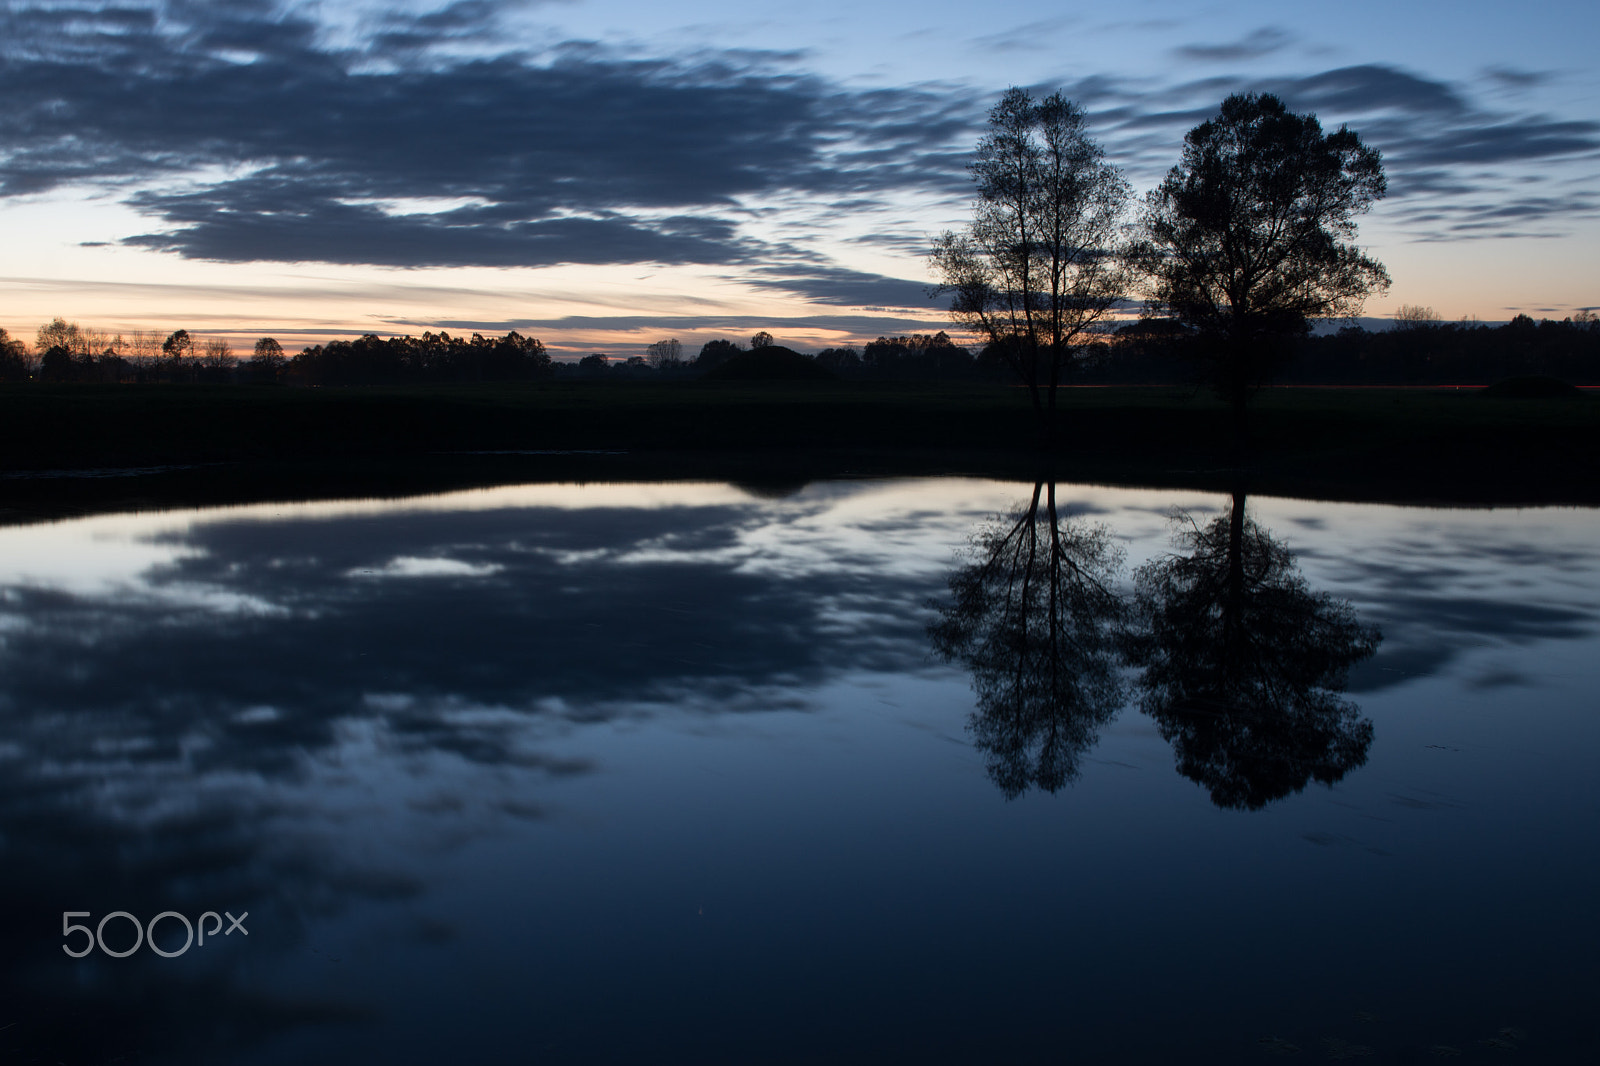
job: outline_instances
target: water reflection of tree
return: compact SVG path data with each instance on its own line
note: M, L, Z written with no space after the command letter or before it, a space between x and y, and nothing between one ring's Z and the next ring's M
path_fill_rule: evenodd
M978 705L968 724L978 749L985 753L989 775L1010 799L1034 786L1053 792L1077 777L1080 756L1094 742L1098 728L1114 715L1123 701L1117 661L1117 628L1124 604L1112 586L1121 556L1106 527L1059 520L1054 483L1037 482L1029 504L1013 516L981 529L972 540L972 559L948 578L953 601L938 606L941 618L928 628L934 648L946 661L959 662L971 672Z
M1355 704L1340 697L1350 667L1374 653L1381 636L1375 628L1361 624L1348 603L1309 589L1287 547L1245 517L1245 494L1236 492L1228 515L1201 527L1190 520L1177 536L1180 551L1152 561L1135 573L1138 624L1128 639L1129 660L1140 668L1141 705L1174 748L1180 773L1206 787L1219 807L1255 809L1303 788L1309 779L1330 785L1365 762L1374 731Z

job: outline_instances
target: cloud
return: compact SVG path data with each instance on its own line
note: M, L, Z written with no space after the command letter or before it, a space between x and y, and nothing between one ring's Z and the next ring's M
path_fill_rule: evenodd
M508 5L487 0L457 0L441 9L412 16L392 15L388 21L390 26L373 37L368 48L375 53L411 53L436 47L442 43L488 40L499 26L501 11Z
M1484 73L1486 77L1503 88L1516 89L1531 88L1548 83L1553 76L1550 72L1538 71L1525 71L1502 66L1488 68Z
M655 58L588 41L509 51L503 17L516 4L463 0L424 14L390 13L356 29L325 26L304 13L253 0L137 7L10 6L0 17L0 196L28 196L71 184L111 193L149 218L148 227L119 235L127 244L198 259L426 266L535 266L571 263L648 263L770 267L741 275L751 285L841 306L922 307L920 284L834 265L818 256L792 267L785 247L757 238L750 220L782 210L796 227L820 209L842 215L916 202L955 208L971 191L966 167L993 94L953 82L861 90L805 72L800 56L727 50ZM1508 185L1507 170L1600 154L1600 122L1491 107L1467 85L1381 64L1361 64L1282 78L1228 73L1182 81L1094 73L1058 87L1090 108L1094 131L1137 181L1154 180L1176 159L1180 137L1234 91L1273 91L1332 126L1347 121L1386 155L1393 195L1410 197L1418 219L1464 198L1539 206ZM1293 43L1287 31L1269 25L1233 43L1185 45L1184 58L1245 64ZM1481 212L1472 233L1524 232L1536 211L1498 222ZM1498 84L1536 85L1548 75L1502 70L1487 75ZM890 235L881 241L904 255L918 242ZM1443 239L1458 231L1440 225L1422 235Z
M933 307L936 301L927 294L927 283L912 281L838 267L818 266L790 268L782 266L757 267L743 278L747 285L801 295L816 303L846 306L868 305L903 308Z
M864 336L882 335L888 333L930 332L950 328L949 320L930 308L930 316L922 318L875 314L837 315L808 315L801 317L781 317L723 314L719 315L569 316L555 318L484 320L467 319L436 321L393 319L388 323L401 329L418 328L502 333L510 331L618 330L700 331L719 332L738 339L761 329L776 333L782 341L782 330L811 331L834 331Z
M1273 92L1296 110L1316 112L1326 129L1347 124L1383 153L1391 197L1409 200L1402 224L1423 240L1451 240L1466 237L1559 235L1574 217L1592 217L1600 194L1584 164L1600 155L1600 122L1490 107L1466 86L1379 63L1336 68L1295 77L1254 78L1230 75L1177 83L1102 78L1094 81L1090 120L1106 141L1108 153L1144 180L1153 180L1175 159L1174 142L1185 130L1215 115L1220 100L1233 92ZM1545 177L1569 165L1581 187L1564 196L1528 197L1522 181L1534 164ZM1079 85L1063 86L1071 96Z
M1282 27L1266 26L1256 30L1245 37L1233 42L1220 44L1191 44L1174 49L1173 54L1180 59L1204 62L1233 62L1259 58L1276 52L1290 45L1296 38Z
M1346 112L1367 112L1383 109L1395 109L1412 114L1459 115L1468 112L1468 107L1459 90L1447 84L1384 65L1368 64L1340 68L1278 83L1282 94L1290 101L1319 110Z
M1042 51L1058 47L1051 37L1063 29L1076 26L1079 21L1076 17L1064 15L1030 22L995 33L973 38L973 46L984 50L999 53L1023 51Z
M1423 133L1403 144L1404 161L1409 164L1484 164L1528 161L1560 156L1592 153L1600 149L1600 121L1559 121L1537 118L1528 118L1512 122L1462 125L1433 134Z
M781 58L715 52L685 60L631 60L599 46L569 44L544 55L471 55L394 63L390 53L430 42L481 38L499 6L470 1L409 20L394 15L362 48L338 50L307 22L276 18L254 4L164 8L160 20L136 13L25 9L8 12L8 60L0 73L0 195L22 195L73 183L134 187L126 201L165 226L128 242L205 259L500 265L641 261L731 263L750 253L730 218L743 201L787 190L862 197L923 184L949 185L961 164L950 142L968 129L965 100L914 89L849 93L787 68ZM396 215L371 200L463 198L477 203L448 213Z
M410 267L476 265L520 266L560 263L660 262L665 263L727 263L747 257L731 223L721 219L674 215L644 223L607 212L598 216L521 219L502 205L434 213L395 214L373 205L343 203L327 193L300 191L291 179L274 180L229 182L191 193L135 196L130 202L177 226L169 231L131 236L124 243L177 252L188 258L227 261L309 261Z

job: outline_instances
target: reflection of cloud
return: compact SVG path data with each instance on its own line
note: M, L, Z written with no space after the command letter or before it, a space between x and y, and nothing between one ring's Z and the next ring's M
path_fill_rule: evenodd
M562 816L544 789L600 768L583 743L585 725L664 716L816 711L811 685L845 670L925 670L919 605L971 510L1009 493L1004 487L956 481L808 489L768 502L727 486L530 486L397 502L361 501L98 518L0 531L9 627L0 652L0 703L7 734L0 746L0 811L10 875L0 893L1 925L70 900L101 913L119 908L150 915L189 899L251 911L256 970L303 949L311 926L372 902L416 900L434 857L508 823ZM218 955L204 991L191 998L175 968L144 974L139 997L119 1007L67 986L29 961L55 957L49 943L0 967L0 999L26 1014L51 1053L98 1061L111 1055L87 1032L71 1043L71 1018L95 1016L96 1028L165 1054L190 1031L171 1012L199 1004L246 1042L365 1016L363 1004L336 999L283 1004L249 991L231 956ZM277 613L214 612L161 595L174 586L277 605ZM97 580L56 588L73 575L52 565L65 543L82 552ZM746 565L787 545L761 535L769 524L793 529L797 548L786 564ZM880 562L915 546L924 563L877 577ZM37 935L6 926L7 943L32 943ZM366 570L413 580L347 580Z
M1475 689L1493 689L1515 687L1529 687L1536 684L1535 680L1522 671L1512 668L1492 668L1468 681L1468 687Z
M563 789L631 774L596 738L649 719L689 721L697 732L761 731L764 712L837 710L856 670L918 673L911 691L936 703L964 685L927 661L922 612L970 526L1026 494L1026 487L960 479L812 485L770 500L722 484L521 486L399 501L366 500L98 518L0 530L0 599L9 620L0 654L0 818L7 858L0 913L6 944L37 945L0 963L0 1000L38 1027L79 1028L88 1049L52 1047L62 1061L106 1061L126 1048L92 1043L124 1036L152 1060L187 1033L195 1010L245 1041L363 1016L364 1004L340 998L265 1001L227 960L187 986L178 968L124 969L105 995L78 984L35 919L77 899L100 913L118 906L143 915L201 898L252 910L251 978L316 949L316 930L399 903L409 935L437 941L451 930L412 911L451 849L526 822L570 818ZM1362 615L1382 618L1391 638L1422 647L1436 629L1451 649L1511 604L1505 639L1555 641L1592 633L1592 613L1576 602L1594 584L1593 514L1541 514L1523 539L1499 535L1492 516L1270 501L1269 506L1322 519L1282 523L1313 544L1302 557L1322 567L1314 584L1360 595ZM1129 539L1135 559L1164 543L1166 491L1081 488L1069 495ZM270 614L190 609L160 595L166 588L201 588L275 607ZM464 579L348 580L358 570L439 571ZM97 578L74 586L62 544ZM1510 684L1510 672L1472 670L1479 683ZM630 786L645 796L662 778L643 772ZM869 724L877 697L856 691L867 713L849 716ZM213 1046L205 1062L245 1057Z
M1600 565L1588 543L1587 516L1582 512L1550 511L1507 519L1491 512L1438 521L1426 512L1381 514L1379 508L1352 508L1348 516L1332 512L1324 529L1306 532L1326 539L1326 544L1307 553L1356 595L1363 613L1382 626L1386 640L1373 660L1354 668L1350 690L1368 692L1442 672L1462 655L1492 644L1525 646L1536 642L1584 640L1600 631L1600 615L1584 590L1600 575ZM1357 554L1336 546L1345 538L1364 535L1371 547Z
M480 577L496 574L503 568L497 564L476 564L448 558L432 557L401 556L393 559L376 569L354 569L347 572L346 577Z
M1593 632L1596 615L1591 611L1538 604L1510 602L1503 598L1438 595L1413 597L1401 594L1388 596L1383 605L1384 617L1401 624L1425 625L1437 633L1458 636L1490 636L1509 642L1580 639Z
M1486 638L1513 644L1549 640L1579 640L1592 635L1596 629L1596 613L1578 608L1525 603L1500 597L1476 597L1391 591L1374 605L1371 612L1390 639L1373 660L1352 672L1351 691L1371 691L1437 673L1471 646L1481 645ZM1520 683L1514 680L1490 682L1468 682L1473 687Z
M512 489L403 502L233 508L198 519L191 515L96 519L49 528L51 542L73 542L103 570L103 581L63 594L28 584L9 590L6 690L27 706L82 711L147 698L164 702L166 728L202 720L211 745L201 761L243 760L263 772L282 764L280 746L260 744L262 732L314 749L327 741L330 720L360 707L416 729L415 710L385 710L362 701L366 693L396 692L528 710L553 696L575 703L642 699L692 682L734 687L858 665L920 662L919 606L966 514L931 515L917 492L938 491L938 482L860 492L819 487L769 504L725 486L641 487L632 493L621 487ZM276 719L214 727L211 717L274 707ZM9 545L46 549L33 526L2 532ZM188 614L174 614L170 589L207 590L210 601L190 596ZM255 612L217 611L223 599L263 605ZM488 751L477 733L461 750ZM952 483L952 499L971 494L965 483ZM271 522L280 510L303 520ZM598 506L574 511L579 498ZM447 718L440 729L465 728Z

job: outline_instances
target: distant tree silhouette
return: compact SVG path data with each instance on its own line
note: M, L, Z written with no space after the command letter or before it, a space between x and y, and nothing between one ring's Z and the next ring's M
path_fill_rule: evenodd
M1355 704L1340 698L1350 666L1372 655L1381 639L1377 629L1361 624L1349 604L1310 590L1286 547L1245 517L1246 496L1235 492L1230 513L1202 527L1180 514L1179 552L1155 559L1135 573L1138 623L1128 636L1128 659L1140 668L1141 705L1174 748L1179 772L1207 788L1218 807L1254 809L1302 789L1310 779L1330 785L1364 763L1374 732Z
M39 377L41 381L62 382L74 380L76 376L72 353L65 345L56 344L44 351L40 358Z
M187 331L181 329L171 333L162 344L161 349L164 357L171 362L175 372L179 372L183 360L192 354L193 342Z
M156 332L142 330L134 330L127 334L123 344L119 348L125 358L129 359L130 363L142 372L148 371L157 360L160 354L161 335Z
M827 369L842 376L852 375L863 367L860 353L853 347L823 349L816 357L817 363Z
M705 343L693 364L699 370L704 371L716 368L743 350L736 343L723 339L716 339Z
M1427 329L1442 326L1442 317L1431 307L1416 305L1403 305L1395 312L1393 319L1396 329Z
M226 340L219 338L211 338L201 343L199 359L204 380L212 382L221 382L227 380L233 368L234 355Z
M769 333L765 331L759 331L751 339L751 349L757 349L772 346L774 342L773 336Z
M831 381L835 375L812 358L783 346L772 344L737 353L704 374L706 378L716 380L772 381Z
M1081 755L1094 743L1099 728L1113 717L1124 701L1118 671L1118 629L1125 607L1112 585L1122 557L1106 527L1062 521L1057 511L1055 482L1036 482L1029 504L1011 516L986 526L973 538L971 558L948 578L952 601L934 604L941 616L928 630L935 651L947 661L960 663L970 671L978 705L967 726L984 756L990 778L1011 799L1034 787L1054 792L1077 778Z
M4 328L0 328L0 381L12 382L25 381L29 377L30 365L26 346L23 342L12 339Z
M952 319L983 338L1028 387L1034 407L1047 433L1053 425L1058 383L1072 370L1080 347L1126 292L1129 277L1119 246L1122 219L1129 196L1129 186L1089 136L1084 110L1057 93L1036 103L1025 90L1013 87L989 113L989 132L979 143L971 169L978 195L971 224L964 233L945 232L936 242L930 261L938 282L932 292L951 295Z
M936 378L962 375L972 368L973 358L966 348L956 345L944 330L934 335L916 334L907 336L879 337L865 346L860 357L861 368L869 377Z
M425 332L421 337L402 336L385 339L371 333L353 341L337 341L304 349L289 363L288 379L305 384L366 384L441 381L497 381L530 380L546 376L552 371L550 356L541 341L512 332L500 338L488 338L476 333L469 338L453 337L446 333Z
M603 376L610 367L609 359L603 354L596 353L585 356L579 360L577 365L580 373L589 376Z
M1236 444L1244 446L1247 400L1289 356L1292 339L1306 335L1311 319L1354 315L1368 294L1386 290L1390 281L1384 267L1354 246L1355 219L1387 191L1380 154L1345 127L1326 135L1314 115L1293 114L1272 94L1236 94L1224 100L1219 115L1188 132L1181 161L1146 199L1134 250L1151 306L1198 331L1201 343L1193 349L1208 363L1212 383L1233 408Z
M89 354L90 346L85 333L77 323L70 323L58 317L40 327L37 333L35 345L36 350L41 356L52 349L59 349L69 357Z
M76 323L57 318L38 328L38 334L34 342L34 351L41 355L57 346L76 360L91 360L112 346L112 340L98 330L87 330Z
M647 350L647 360L649 365L658 370L671 370L682 366L682 345L677 339L668 339L652 343Z
M1306 338L1296 345L1295 361L1280 375L1285 381L1324 384L1415 384L1486 385L1515 376L1550 376L1575 384L1600 384L1600 331L1575 318L1569 321L1524 319L1496 327L1470 322L1439 322L1374 331L1349 326L1332 334Z
M44 381L69 382L119 381L131 377L132 367L116 352L120 338L114 339L97 330L84 328L58 317L40 328L36 335L35 347L39 355L39 378Z
M271 382L278 381L284 374L288 361L279 342L271 337L262 337L254 344L252 358L247 365L249 376L259 381Z

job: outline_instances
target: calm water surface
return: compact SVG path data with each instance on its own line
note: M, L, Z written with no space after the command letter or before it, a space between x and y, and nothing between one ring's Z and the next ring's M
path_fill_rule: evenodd
M127 515L0 529L0 1062L1596 1062L1600 1013L1600 515L1590 509L1438 510L958 479L813 484L786 497L721 484L521 486L388 503L365 501ZM241 930L165 958L145 944L123 959L62 933L63 914L249 912ZM104 949L135 944L133 923L113 917L102 927ZM181 921L158 924L155 946L183 946Z

